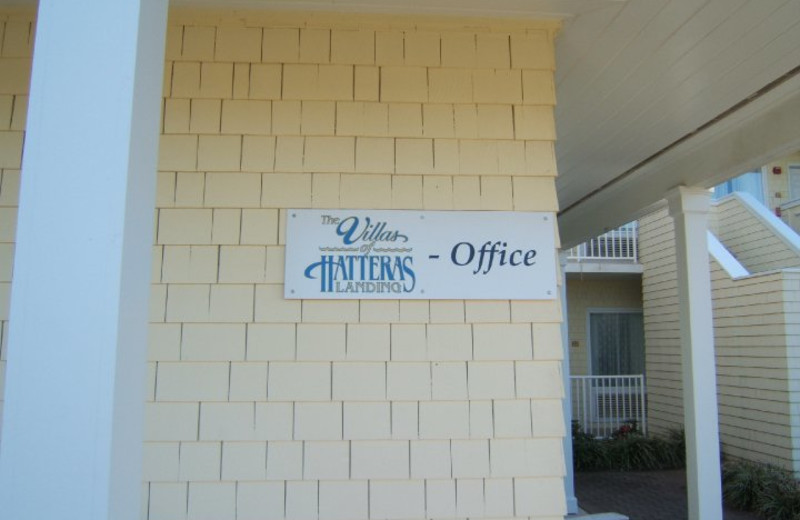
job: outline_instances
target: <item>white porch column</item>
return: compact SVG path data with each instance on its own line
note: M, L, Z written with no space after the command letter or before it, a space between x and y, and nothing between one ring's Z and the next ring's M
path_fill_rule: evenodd
M562 373L564 389L563 410L565 429L565 434L563 446L566 469L565 482L565 491L568 514L577 514L579 509L574 487L573 452L571 433L572 411L570 369L567 287L566 265L568 261L568 255L567 251L562 251L559 256L562 280L561 289L562 313L561 336L562 336L563 364Z
M706 189L679 187L667 196L675 228L682 357L684 415L686 437L688 510L690 520L722 520L722 508L718 416L711 293L707 236L710 194Z
M24 155L10 319L10 332L2 442L0 446L0 501L3 518L19 520L67 519L96 520L138 520L141 497L141 458L147 322L159 119L167 8L167 0L41 0L39 4Z

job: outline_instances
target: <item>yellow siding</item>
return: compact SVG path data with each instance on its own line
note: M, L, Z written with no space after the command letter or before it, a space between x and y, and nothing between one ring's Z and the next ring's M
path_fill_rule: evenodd
M642 286L646 353L646 363L648 402L648 423L655 432L678 428L683 424L681 381L677 289L674 242L674 228L665 209L640 219L639 232L639 258L644 267Z
M787 324L791 317L785 314L786 303L797 298L786 291L786 285L796 274L782 272L733 281L713 262L712 271L714 292L715 334L720 412L720 425L723 448L727 453L752 459L782 464L796 470L793 463L792 403L797 399L792 395L788 368L790 362L788 345L791 340Z
M714 211L718 225L717 235L719 239L749 272L756 273L792 267L800 267L800 256L739 202L734 196L725 199L716 205Z
M607 309L614 308L630 310L642 308L641 278L637 275L615 277L610 275L592 276L568 275L567 286L568 318L570 349L570 375L588 375L589 347L587 341L587 322L589 309L598 308Z
M282 298L286 208L556 210L553 108L553 23L278 13L179 12L173 12L168 30L154 248L145 455L146 519L214 518L374 518L489 517L560 518L564 512L560 305L559 301L287 301ZM0 16L8 40L0 66L0 316L4 345L22 128L18 107L25 107L29 57L19 58L21 30Z
M799 400L790 373L797 365L797 319L800 273L793 271L778 271L732 281L713 259L710 263L713 297L720 431L723 452L733 456L779 464L800 471L794 447L798 421L793 411ZM682 382L673 224L664 209L640 220L640 257L644 265L643 290L647 352L648 401L648 421L657 432L683 425ZM719 208L716 224L730 236L736 235L734 226L727 223L733 213L732 208ZM743 253L764 267L769 261L746 248Z

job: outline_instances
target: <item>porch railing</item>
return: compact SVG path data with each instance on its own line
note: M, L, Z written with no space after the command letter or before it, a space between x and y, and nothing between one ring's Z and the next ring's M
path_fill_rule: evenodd
M617 229L605 233L569 250L568 258L575 261L594 260L620 260L638 263L638 225L636 221L624 225Z
M634 424L641 433L647 434L646 401L646 389L643 375L620 375L616 376L571 376L572 419L580 424L583 431L599 438L607 438L624 426Z

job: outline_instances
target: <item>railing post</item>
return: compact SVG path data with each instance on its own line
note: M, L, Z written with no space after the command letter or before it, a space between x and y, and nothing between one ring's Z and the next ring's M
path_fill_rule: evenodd
M639 407L639 415L641 418L642 429L643 435L647 435L647 431L646 396L644 375L639 377L639 390L640 394Z
M589 431L590 422L593 415L593 411L596 406L596 402L592 400L592 389L591 382L586 378L582 378L582 386L584 394L583 402L584 406L583 411L584 420L583 425L585 432Z

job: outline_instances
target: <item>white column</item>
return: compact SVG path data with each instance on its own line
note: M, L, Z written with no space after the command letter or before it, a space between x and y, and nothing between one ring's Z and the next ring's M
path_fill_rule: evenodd
M690 520L722 520L718 416L711 293L707 236L710 194L706 189L679 187L667 196L675 230L682 357L684 413L687 459L687 489Z
M571 432L572 413L570 365L567 288L566 265L568 261L568 252L560 252L559 257L562 278L561 291L562 314L561 337L562 335L563 365L562 373L564 389L563 411L566 435L563 442L563 446L566 469L565 482L565 491L568 514L577 514L579 510L574 488L573 451Z
M3 517L18 520L69 519L92 520L138 520L141 497L141 465L147 320L159 120L167 7L167 0L41 0L39 4L22 175L10 317L10 330L2 442L0 446L0 501Z

